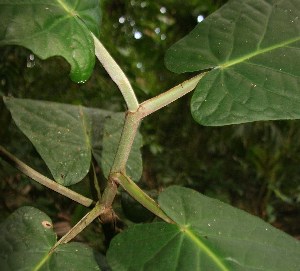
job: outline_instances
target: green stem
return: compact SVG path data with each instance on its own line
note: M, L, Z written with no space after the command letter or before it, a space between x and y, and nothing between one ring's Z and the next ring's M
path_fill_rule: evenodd
M105 211L105 208L98 202L94 208L89 212L71 229L51 248L51 251L55 250L57 246L58 246L61 244L66 243L70 241L86 228L90 223Z
M109 212L111 211L111 206L117 192L117 186L115 182L110 180L109 180L106 188L104 192L100 204L98 201L95 207L88 213L71 229L52 247L51 251L55 250L55 248L61 244L66 243L70 241L86 228L89 225L98 217L104 215Z
M101 203L104 207L109 208L112 204L116 194L117 194L117 187L116 183L113 179L109 178L106 189L104 190Z
M131 180L126 174L120 173L116 173L111 176L113 177L115 181L119 182L122 187L135 199L140 203L146 208L159 217L168 223L174 223L162 210L156 202L150 197Z
M100 201L101 199L101 191L99 183L97 176L95 167L93 161L91 163L92 175L94 187L97 193L98 200Z
M190 79L185 81L182 83L163 93L140 104L140 106L138 110L141 114L142 118L162 108L180 98L193 90L197 85L200 80L206 73L202 73Z
M141 189L125 174L126 170L126 165L138 127L142 118L158 110L193 90L205 73L203 73L188 80L166 92L145 102L138 106L138 103L129 104L125 97L129 110L126 115L123 129L117 152L114 161L108 180L107 186L104 191L101 202L99 203L85 216L64 236L58 241L52 249L52 252L59 244L68 242L77 235L97 217L103 215L110 210L113 201L117 192L117 184L120 184L129 194L146 208L165 221L169 223L174 223L163 211L156 202ZM99 42L94 36L95 43ZM130 113L130 108L135 110ZM127 94L131 92L124 91ZM132 97L128 99L131 100Z
M138 128L140 123L140 117L138 112L127 112L125 119L124 125L117 152L114 161L113 165L111 169L111 173L120 172L125 172L126 165L131 149Z
M201 78L206 74L202 73L184 82L164 93L142 103L136 112L128 112L126 116L124 125L116 156L111 171L109 179L118 183L135 199L145 207L158 216L167 222L172 223L172 221L160 208L158 204L141 189L125 174L126 170L126 165L133 142L139 125L142 118L156 111L169 104L193 90L196 86Z
M90 34L93 36L95 47L95 54L101 63L112 79L117 85L121 92L124 98L127 105L128 109L130 112L134 112L138 109L139 105L138 101L130 83L128 79L120 67L105 48L100 41L100 40L95 37L93 33Z
M90 199L83 196L65 187L46 177L33 169L21 161L13 155L7 151L1 146L0 147L0 157L1 157L7 162L13 166L18 169L27 176L39 183L62 195L67 197L74 201L75 201L87 207L90 207L94 202Z

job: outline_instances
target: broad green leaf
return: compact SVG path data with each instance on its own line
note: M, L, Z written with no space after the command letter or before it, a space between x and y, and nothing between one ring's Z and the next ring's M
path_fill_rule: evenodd
M103 121L108 112L97 110L94 112L81 106L77 106L48 102L23 99L5 98L4 100L6 105L10 111L15 122L20 129L31 141L49 168L55 180L59 183L67 186L78 182L83 179L89 170L91 161L91 135L92 123L90 115L93 113L97 115L98 119Z
M105 159L101 159L102 166L105 176L108 176L111 167L114 160L118 145L121 135L124 122L124 116L123 112L118 114L115 114L108 118L104 125L103 148L103 157L105 154ZM140 151L139 151L142 146L142 138L140 133L137 133L136 137L129 156L129 161L126 166L126 172L128 176L137 182L142 174L142 159Z
M204 125L224 125L261 120L294 119L300 119L300 0L232 0L202 22L189 34L169 49L166 56L166 65L170 70L179 73L212 69L200 82L192 98L191 108L194 119Z
M66 0L34 0L30 1L18 0L0 0L0 16L1 20L0 27L0 46L7 45L17 45L24 46L43 59L53 56L62 56L71 64L71 79L77 82L83 82L87 80L91 74L95 63L94 46L93 40L90 31L98 35L100 17L99 0L76 1Z
M43 159L57 182L66 186L74 184L80 181L85 177L89 170L91 161L91 154L92 152L100 166L102 164L102 160L111 165L114 158L114 153L111 154L104 151L110 143L110 139L106 137L103 133L105 123L110 121L111 116L116 116L123 120L123 118L120 114L98 109L72 105L25 99L5 98L4 100L7 107L10 111L15 122L22 132L27 136ZM139 142L133 149L133 154L130 158L129 164L133 169L137 163L136 157L140 157ZM118 127L120 134L123 127ZM113 136L111 140L117 145ZM103 170L109 171L106 165Z
M53 230L52 222L48 216L37 209L30 207L22 207L13 213L7 220L0 224L0 265L2 271L15 271L19 270L28 271L34 270L47 271L67 270L80 271L101 270L95 258L95 254L92 249L80 243L72 243L60 245L53 252L49 252L56 242L56 235Z
M257 270L272 271L298 271L300 264L300 242L266 223L258 218L221 202L202 195L193 190L179 187L170 187L159 195L159 204L169 217L174 220L176 224L159 223L139 225L131 227L113 239L107 255L110 264L113 270L142 270L169 271L176 270L251 271Z

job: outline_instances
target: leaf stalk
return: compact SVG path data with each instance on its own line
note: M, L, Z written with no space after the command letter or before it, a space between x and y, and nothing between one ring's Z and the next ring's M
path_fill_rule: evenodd
M139 108L139 104L134 91L128 79L120 67L112 57L97 37L92 33L91 34L94 40L95 50L95 54L101 63L112 79L116 84L121 92L127 105L129 111L134 112Z
M4 147L0 146L0 157L1 157L8 163L19 170L24 174L33 180L60 194L69 198L74 201L78 202L84 206L89 207L94 204L93 200L90 199L85 197L80 194L77 193L72 190L65 187L61 185L41 174L30 167L23 162L7 151Z

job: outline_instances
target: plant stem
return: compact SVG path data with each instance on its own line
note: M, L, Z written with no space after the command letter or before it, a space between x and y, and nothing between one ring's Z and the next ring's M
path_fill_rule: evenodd
M95 37L93 33L90 34L93 36L95 47L95 54L101 63L112 79L117 85L121 92L124 98L127 105L128 109L130 112L134 112L138 109L139 105L138 101L130 83L128 79L120 67L105 48L97 37Z
M116 194L117 194L117 186L115 180L114 180L110 177L107 183L106 189L104 191L102 197L101 203L104 207L109 208L112 204Z
M98 200L100 201L101 199L101 191L99 183L97 176L95 167L93 162L92 160L91 165L92 175L94 187L97 193Z
M111 212L111 206L117 192L117 186L114 180L109 179L108 182L107 186L105 190L101 199L101 202L97 202L96 206L88 213L71 229L52 247L51 251L52 251L60 244L69 242L81 232L98 217L103 215L104 219L108 219L106 214ZM112 217L111 215L110 218Z
M138 112L127 112L120 140L117 151L112 168L111 169L111 173L120 172L125 172L127 162L131 149L135 137L140 123L140 117Z
M55 248L61 244L66 243L70 241L86 228L89 224L101 214L104 210L103 206L98 202L94 208L89 212L73 227L52 247L51 251L55 250Z
M7 162L13 166L18 169L27 176L39 183L47 187L56 192L69 198L74 201L75 201L87 207L90 207L94 202L90 199L83 196L65 187L46 177L33 169L21 161L13 155L7 151L1 146L0 147L0 157L1 157Z
M58 241L52 249L52 252L59 244L68 242L78 234L96 218L99 216L105 217L105 214L109 212L110 209L117 192L117 184L120 184L129 194L146 208L168 223L175 223L162 210L157 203L133 182L126 174L126 165L141 119L146 116L158 110L176 100L194 89L198 82L203 77L205 73L203 73L188 80L164 93L144 102L139 106L137 102L132 104L128 103L127 96L123 95L128 105L129 110L126 115L124 125L117 152L109 176L107 184L102 196L101 203L97 203L93 210L91 211L85 216L64 236ZM94 36L96 50L102 47L104 48L98 40ZM108 68L109 74L114 69ZM126 91L125 90L125 94L131 93ZM128 101L131 101L132 96ZM107 58L111 57L106 55ZM131 105L132 113L130 107Z
M126 175L126 165L133 142L137 132L138 127L142 118L156 111L169 104L193 90L196 86L201 78L206 74L202 73L184 82L164 93L142 103L136 112L128 112L126 116L124 126L118 148L110 174L109 180L118 183L136 200L156 215L169 223L173 222L160 208L158 204L141 189ZM105 190L109 190L108 186Z
M171 103L185 95L193 90L197 85L200 80L206 73L202 73L190 79L185 81L182 83L163 93L140 104L140 106L138 110L141 114L142 118L158 110Z
M113 175L113 176L128 193L141 204L146 208L159 217L168 223L174 223L162 210L156 202L150 197L131 180L126 174L121 173L117 173Z

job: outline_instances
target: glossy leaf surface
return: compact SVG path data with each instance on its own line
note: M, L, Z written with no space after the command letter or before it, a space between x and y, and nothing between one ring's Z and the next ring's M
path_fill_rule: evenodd
M1 270L6 271L29 270L38 270L49 271L66 270L81 271L100 270L96 260L92 249L80 243L72 243L60 245L53 252L49 253L56 241L56 235L53 230L53 226L49 217L40 211L32 207L22 207L16 211L5 221L0 226L0 262Z
M118 113L92 108L50 102L25 99L5 98L5 103L11 113L14 120L17 125L33 144L47 165L56 181L61 184L66 186L77 183L83 179L89 171L92 152L101 167L103 159L110 166L114 158L114 153L108 153L103 150L111 147L110 139L114 144L118 144L113 137L105 137L103 130L106 122L110 122L110 119L116 115L122 123L123 117ZM140 144L133 148L133 155L129 161L128 165L134 168L137 164L141 166L141 162L137 162L135 158L140 156ZM102 169L107 172L111 169L107 166ZM122 126L118 127L120 134L122 130ZM136 170L141 173L141 167ZM115 149L110 151L116 151L116 147Z
M100 17L99 0L78 1L64 0L35 0L31 1L15 0L0 0L0 16L1 20L0 27L0 45L17 45L24 46L43 59L53 56L62 56L71 64L71 79L77 82L83 82L87 80L91 74L95 63L94 44L90 32L91 31L98 35Z
M166 58L167 68L178 73L214 69L200 81L192 99L191 108L194 119L204 125L223 125L248 122L258 120L299 119L300 117L300 2L296 0L232 0L202 22L189 34L169 49Z
M193 270L252 271L256 270L273 271L287 270L292 271L297 271L300 265L300 242L266 223L256 217L216 200L209 198L189 189L177 187L170 187L159 195L159 204L169 217L174 220L176 224L159 223L139 225L134 226L119 235L113 240L107 256L113 270Z

